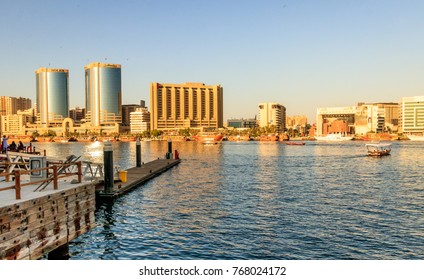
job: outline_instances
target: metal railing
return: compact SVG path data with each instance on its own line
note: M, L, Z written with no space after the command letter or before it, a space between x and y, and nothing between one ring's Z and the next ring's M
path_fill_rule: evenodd
M0 173L0 176L4 176L5 178L10 180L10 176L14 176L14 184L10 186L0 187L0 191L12 190L14 189L16 194L15 195L16 199L21 199L21 188L27 186L31 185L40 184L53 182L53 186L54 190L57 190L59 185L58 180L66 177L77 176L79 184L82 180L82 165L81 160L77 162L62 164L56 164L46 167L37 169L27 170L15 170L12 172L6 172ZM34 181L30 181L26 183L22 183L21 179L21 175L30 174L34 172L42 172L47 171L47 177L39 180ZM76 173L68 169L74 169L73 166L77 167ZM2 163L7 165L8 164L17 164L15 163Z

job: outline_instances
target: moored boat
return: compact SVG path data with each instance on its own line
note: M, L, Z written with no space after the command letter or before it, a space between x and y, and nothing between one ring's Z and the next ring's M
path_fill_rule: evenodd
M207 132L203 132L195 136L193 136L194 139L201 143L206 144L217 144L223 140L223 135L219 133Z
M315 139L319 141L348 141L353 139L353 136L349 136L344 134L338 133L334 133L336 134L328 134L325 136L315 136Z
M389 155L391 151L391 144L385 143L371 143L365 145L367 149L368 156L382 156Z

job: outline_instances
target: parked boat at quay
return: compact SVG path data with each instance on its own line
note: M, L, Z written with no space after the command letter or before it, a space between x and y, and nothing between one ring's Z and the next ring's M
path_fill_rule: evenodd
M325 136L315 136L315 139L319 141L348 141L353 139L353 136L348 136L344 134L338 133L334 133L336 134L328 134Z
M217 144L223 140L223 136L221 133L209 132L201 132L201 133L195 136L193 136L194 139L199 142L205 144Z
M389 155L391 151L391 144L387 143L371 143L365 145L367 149L368 155L369 156L382 156Z
M408 139L412 141L424 141L424 135L414 135L410 134L412 135L407 135Z

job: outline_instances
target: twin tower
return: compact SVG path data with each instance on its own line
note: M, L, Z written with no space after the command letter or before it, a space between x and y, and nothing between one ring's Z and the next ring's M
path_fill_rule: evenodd
M110 64L96 62L88 64L84 67L85 73L85 95L86 121L93 127L98 127L104 124L121 123L122 117L122 112L121 65L117 64ZM37 114L37 118L42 127L48 127L52 124L61 122L69 116L69 70L63 69L39 68L36 72L36 101L37 105L36 110Z

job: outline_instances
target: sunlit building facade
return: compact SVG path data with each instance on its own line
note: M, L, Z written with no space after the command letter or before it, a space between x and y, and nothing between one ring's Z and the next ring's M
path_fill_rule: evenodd
M401 99L400 110L400 118L399 116L400 124L400 128L401 126L400 132L405 133L410 133L412 134L419 133L417 134L424 133L424 96L416 96L412 97L404 97Z
M139 107L141 108L136 108L135 111L130 113L130 130L132 134L142 133L142 132L150 130L150 113L147 108L143 107Z
M286 127L286 109L283 105L276 103L259 103L259 127L275 126L277 133L281 133L285 131Z
M86 121L90 123L93 128L108 125L113 125L121 122L122 99L121 82L121 65L117 64L110 64L95 62L85 66L85 85Z
M0 115L5 115L16 114L19 110L23 111L31 108L31 99L19 97L0 96Z
M366 103L360 102L357 106L343 107L339 107L317 108L317 130L316 132L318 136L334 133L343 133L361 136L370 133L394 132L398 130L399 107L398 103Z
M150 90L151 130L157 129L160 130L172 130L184 128L206 128L217 129L223 127L223 88L219 85L212 86L201 83L167 84L155 83L151 83Z
M65 69L40 68L35 71L36 77L36 88L37 118L37 122L43 127L48 127L52 123L57 123L63 121L63 119L68 117L69 105L69 71Z

